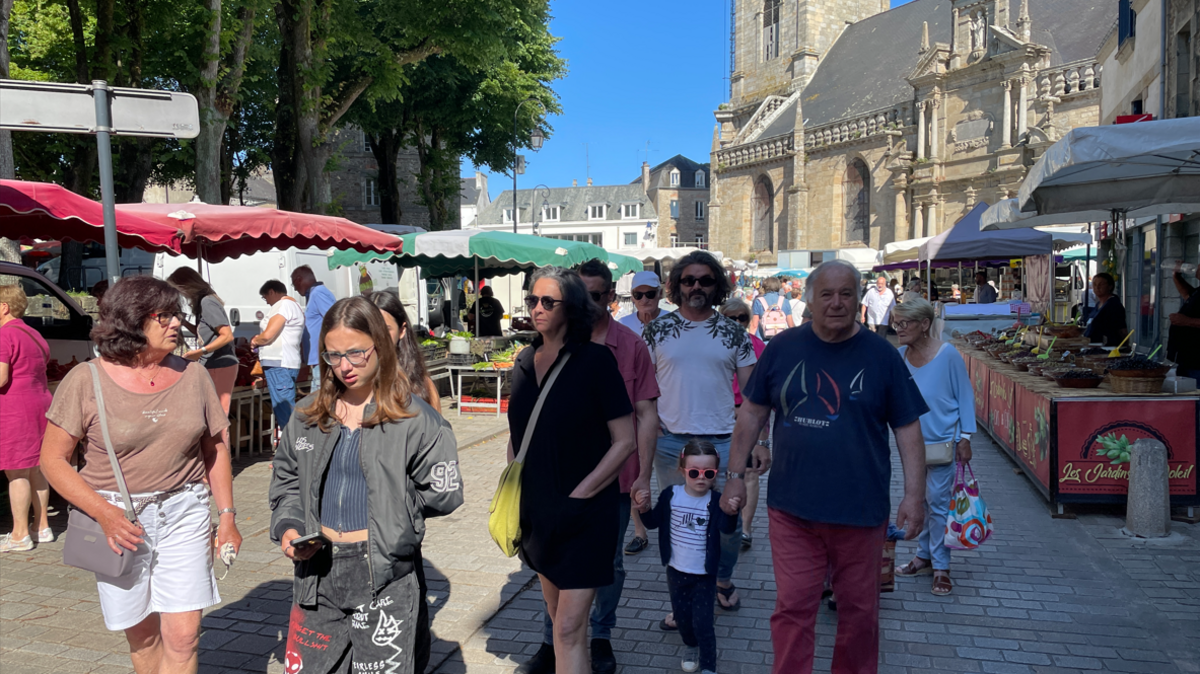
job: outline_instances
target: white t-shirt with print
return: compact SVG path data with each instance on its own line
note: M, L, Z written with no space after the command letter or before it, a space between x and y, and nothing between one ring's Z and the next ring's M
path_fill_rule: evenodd
M700 497L692 497L682 485L673 487L671 501L671 517L670 526L671 558L668 565L683 573L705 575L706 539L710 515L708 507L712 495L711 491Z
M716 311L707 320L699 322L689 321L676 311L661 316L647 325L643 332L643 338L647 343L661 393L657 404L661 425L670 432L703 435L716 435L732 433L735 420L732 384L738 368L754 365L757 361L749 335L741 325Z
M281 367L298 370L301 366L300 348L304 330L304 312L296 301L284 298L272 305L267 315L260 323L260 330L265 330L272 317L280 314L285 320L283 329L273 342L259 348L259 357L264 367Z

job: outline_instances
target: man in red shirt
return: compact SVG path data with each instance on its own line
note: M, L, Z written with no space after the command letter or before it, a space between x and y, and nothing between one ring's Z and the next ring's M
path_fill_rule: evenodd
M611 632L616 623L616 610L621 596L625 575L622 550L631 512L630 488L638 477L641 466L650 466L655 452L659 425L656 402L659 392L655 371L646 345L637 333L613 319L606 309L612 300L615 288L610 270L604 262L594 259L583 264L578 270L596 306L597 317L593 330L592 341L609 347L615 358L626 385L627 393L635 409L638 451L628 459L618 478L621 493L619 539L614 560L614 583L608 587L598 588L590 618L592 637L590 645L593 674L612 674L617 668L610 641ZM516 674L550 674L555 671L552 623L547 612L545 620L544 644L535 655L516 669ZM643 498L649 506L649 494L635 494L632 498Z

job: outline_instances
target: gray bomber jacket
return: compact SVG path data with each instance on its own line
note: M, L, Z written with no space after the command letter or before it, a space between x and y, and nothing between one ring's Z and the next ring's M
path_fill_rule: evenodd
M374 592L412 571L424 536L424 519L450 514L463 503L463 487L458 467L457 444L450 424L421 399L414 395L409 409L417 416L362 429L360 455L368 487L368 516L369 564ZM277 545L288 528L303 534L320 531L320 495L324 478L340 433L340 427L326 433L296 412L285 428L274 457L269 502L272 513L270 535ZM306 605L316 604L317 577L308 560L295 563L294 603ZM374 414L374 403L364 409L364 419ZM308 397L296 407L308 405Z

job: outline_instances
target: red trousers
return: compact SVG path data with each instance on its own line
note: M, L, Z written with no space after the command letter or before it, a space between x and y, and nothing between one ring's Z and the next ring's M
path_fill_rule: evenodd
M874 527L850 527L807 521L773 508L769 512L770 538L777 589L776 607L770 621L774 654L773 674L809 674L814 670L815 622L825 579L830 573L838 607L837 616L838 625L831 674L876 674L878 667L880 586L881 566L887 523Z

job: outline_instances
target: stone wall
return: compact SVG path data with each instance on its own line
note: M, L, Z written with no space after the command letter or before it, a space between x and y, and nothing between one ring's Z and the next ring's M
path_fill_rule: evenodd
M329 179L335 212L352 221L362 224L375 224L381 221L379 205L371 205L366 202L366 181L378 179L378 165L373 155L366 146L361 131L354 128L344 128L337 133L336 142L338 146L333 163L337 168L329 173ZM397 160L401 216L399 224L429 228L429 211L420 201L416 175L421 167L415 150L405 149L399 153ZM455 220L461 218L457 194L453 199L449 211ZM461 223L454 223L451 228L461 227Z
M709 209L710 193L709 189L684 189L658 188L652 196L659 221L657 237L659 246L670 246L670 234L675 234L681 243L696 242L700 236L707 242L711 242L709 235L709 223L712 216ZM705 218L699 220L695 216L695 205L697 201L705 202ZM673 200L679 201L679 218L672 218L670 205Z

